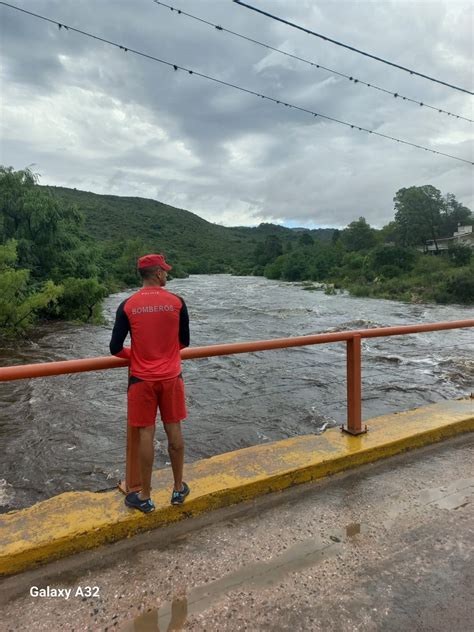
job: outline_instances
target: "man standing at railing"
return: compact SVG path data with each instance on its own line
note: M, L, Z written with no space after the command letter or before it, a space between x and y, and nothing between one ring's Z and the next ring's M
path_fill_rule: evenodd
M186 416L184 389L181 367L180 349L189 346L189 320L187 308L183 299L165 290L167 273L171 268L161 254L150 254L138 259L137 267L143 282L142 288L119 305L110 343L110 353L118 357L130 359L128 394L128 424L139 428L139 458L142 487L141 491L127 494L125 504L146 513L153 511L156 507L151 499L151 480L154 457L154 440L156 415L158 407L168 440L168 448L174 479L174 487L171 498L171 504L182 504L191 490L183 480L184 446L180 423ZM131 337L131 347L122 347L128 332Z

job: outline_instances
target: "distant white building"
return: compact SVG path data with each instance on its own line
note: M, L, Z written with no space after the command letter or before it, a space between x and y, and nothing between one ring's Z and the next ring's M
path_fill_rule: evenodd
M470 247L470 248L474 249L474 237L473 226L470 225L464 226L459 225L457 230L452 237L442 238L435 240L437 241L431 240L426 241L424 246L417 248L421 251L427 253L434 253L448 250L450 246L457 244Z

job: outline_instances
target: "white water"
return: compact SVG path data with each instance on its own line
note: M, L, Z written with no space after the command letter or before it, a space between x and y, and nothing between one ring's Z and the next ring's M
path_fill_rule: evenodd
M121 369L0 384L0 434L2 445L0 479L0 509L18 508L66 490L111 487L123 473L125 433L125 400L127 371ZM185 422L186 460L191 461L242 447L303 434L319 432L345 420L345 343L324 345L203 359L183 363L190 419ZM414 305L388 301L303 291L300 286L261 278L221 276L197 276L171 282L169 289L185 298L191 318L191 346L305 335L332 331L474 318L474 309L457 306ZM468 394L473 388L474 366L474 337L472 329L363 340L363 418L408 409ZM127 292L109 297L104 305L108 326L74 326L61 323L47 324L33 342L1 350L4 365L108 355L108 346L115 310ZM160 429L155 466L164 467L168 458Z

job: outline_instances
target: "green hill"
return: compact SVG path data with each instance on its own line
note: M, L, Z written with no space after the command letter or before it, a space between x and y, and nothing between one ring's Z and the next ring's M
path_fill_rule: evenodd
M250 273L255 265L254 256L256 246L272 234L278 236L284 248L289 242L297 243L301 233L292 229L272 224L262 224L257 227L225 227L209 222L186 210L173 207L151 199L105 195L60 187L44 187L49 189L56 197L76 206L85 218L85 230L90 237L101 242L115 243L130 240L140 240L145 248L162 252L175 261L183 272L227 272ZM308 231L314 238L329 240L332 234L332 228Z

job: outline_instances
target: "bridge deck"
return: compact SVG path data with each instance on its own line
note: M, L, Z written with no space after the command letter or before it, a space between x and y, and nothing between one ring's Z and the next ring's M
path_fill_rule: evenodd
M472 433L352 471L262 497L189 520L3 580L1 587L4 601L2 619L5 629L141 630L252 631L300 630L323 631L357 630L374 631L422 630L468 632L474 618L472 591L474 583L474 437ZM30 597L30 586L59 588L98 586L99 595L90 599Z

